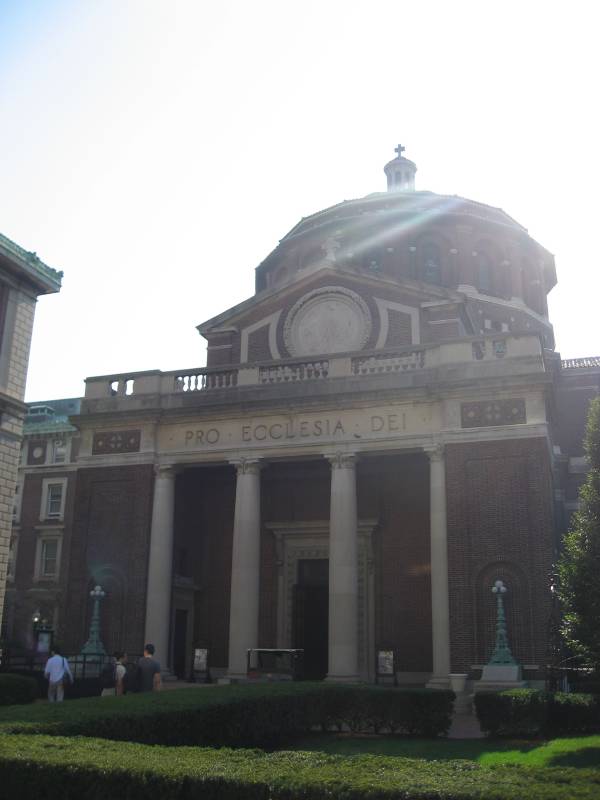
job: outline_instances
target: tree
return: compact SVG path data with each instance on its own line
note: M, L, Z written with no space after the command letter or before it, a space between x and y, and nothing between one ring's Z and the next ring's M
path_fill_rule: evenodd
M559 585L558 589L563 608L563 635L573 652L584 657L600 675L600 396L591 401L586 429L585 450L590 467L586 481L580 491L580 508L574 516L571 529L564 539L564 548L558 564Z

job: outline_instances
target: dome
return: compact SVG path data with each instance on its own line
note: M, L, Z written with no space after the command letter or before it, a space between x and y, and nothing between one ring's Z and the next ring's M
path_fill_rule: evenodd
M525 228L501 209L454 195L442 195L427 191L381 192L342 202L304 218L283 237L275 249L256 270L256 292L281 287L312 271L327 267L345 272L375 274L397 283L417 282L459 291L471 289L480 294L523 304L539 315L547 316L546 295L556 282L553 256L531 237Z

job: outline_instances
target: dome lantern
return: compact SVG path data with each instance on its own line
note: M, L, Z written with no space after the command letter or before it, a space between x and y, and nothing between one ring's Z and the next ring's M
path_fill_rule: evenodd
M405 158L402 154L406 148L400 144L395 149L397 157L385 165L384 170L387 177L387 192L411 192L415 191L415 176L417 169L415 163Z

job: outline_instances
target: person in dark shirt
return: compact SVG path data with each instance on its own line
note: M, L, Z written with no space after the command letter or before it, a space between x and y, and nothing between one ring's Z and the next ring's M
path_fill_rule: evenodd
M160 664L154 657L155 649L153 644L147 643L144 647L144 654L138 661L137 669L138 675L138 692L160 691L161 687L161 681Z

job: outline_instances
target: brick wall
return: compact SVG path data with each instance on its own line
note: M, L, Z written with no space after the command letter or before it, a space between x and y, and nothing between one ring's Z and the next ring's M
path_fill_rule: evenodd
M451 445L446 448L448 515L448 542L452 672L467 671L471 665L487 662L493 649L496 607L491 588L495 579L502 579L507 586L506 609L510 643L515 657L522 663L543 665L546 655L546 640L550 612L547 577L552 565L554 527L552 482L547 444L543 438Z
M397 655L397 668L402 671L415 672L429 671L432 667L429 513L429 461L424 455L408 455L364 459L358 466L358 510L360 518L374 518L380 522L374 541L374 562L376 603L375 648L394 648Z
M64 615L66 622L64 645L69 652L76 652L80 650L88 634L91 609L89 591L97 582L108 592L102 608L102 633L104 646L110 651L121 648L133 653L142 652L144 632L148 551L150 534L153 486L153 467L149 465L80 469L78 475L72 539L70 553L69 590Z
M231 466L188 469L177 477L175 546L180 556L185 551L188 564L188 577L192 577L197 587L194 632L194 645L209 648L211 666L227 666L229 621L229 598L231 574L232 539L236 480L235 469ZM181 573L182 565L176 570Z

